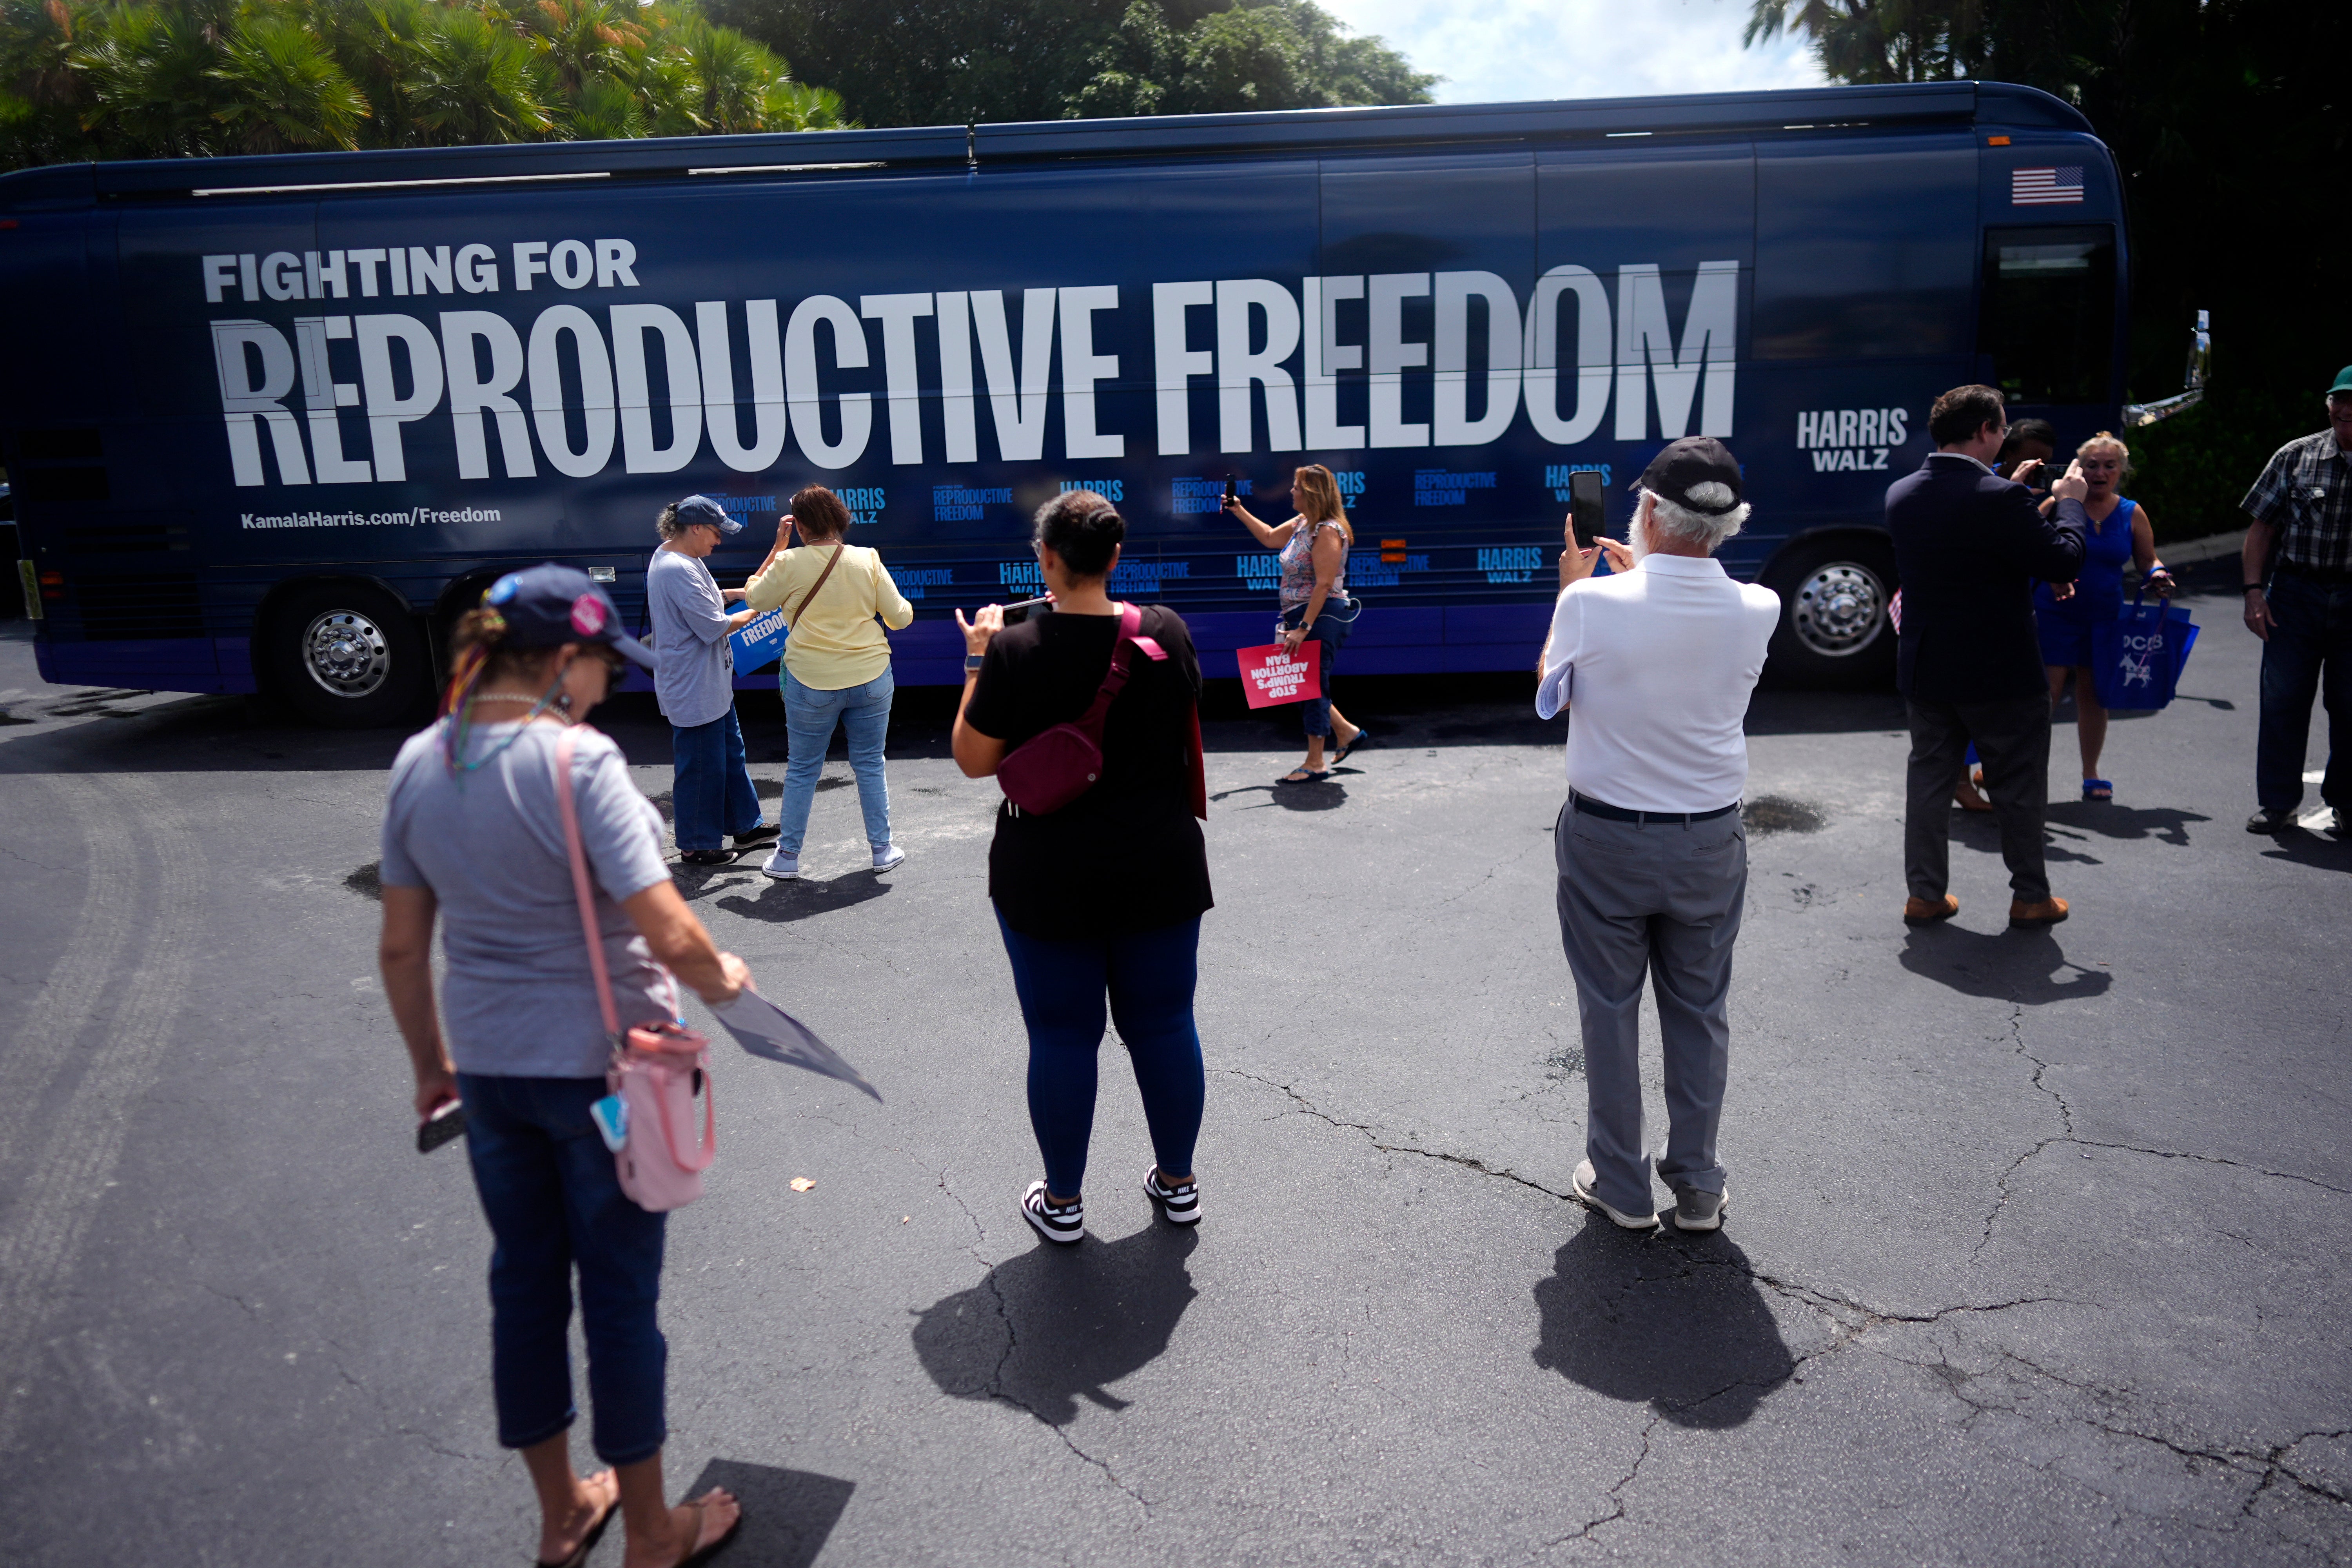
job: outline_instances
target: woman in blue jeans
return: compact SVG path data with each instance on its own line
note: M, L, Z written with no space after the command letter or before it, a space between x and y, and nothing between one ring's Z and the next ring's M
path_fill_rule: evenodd
M1331 700L1337 657L1361 609L1346 591L1347 554L1353 546L1352 530L1332 470L1317 463L1295 469L1293 497L1298 513L1280 526L1267 526L1234 500L1226 506L1264 546L1279 551L1279 640L1293 652L1310 637L1319 643L1319 696L1299 704L1307 746L1306 761L1277 783L1317 783L1329 776L1324 755L1327 740L1338 745L1330 763L1337 764L1368 741L1364 731L1341 713Z
M475 1184L491 1231L492 1385L500 1446L520 1451L541 1508L540 1563L582 1564L617 1506L625 1522L626 1565L665 1568L701 1560L735 1531L740 1507L719 1488L675 1509L666 1505L662 1469L667 1346L656 1320L666 1220L630 1201L591 1119L609 1054L551 772L558 738L606 696L622 657L650 667L651 654L622 634L611 600L579 570L550 563L508 576L459 625L446 717L405 743L394 767L383 833L381 967L388 1001L411 1057L420 1119L459 1102ZM740 960L719 951L679 895L663 861L661 816L630 781L625 758L606 736L576 730L572 785L615 1002L630 1023L673 1017L681 981L711 1004L733 999L750 978ZM593 1415L593 1448L612 1468L583 1479L571 1461L568 1431L575 1417L567 1341L575 1271ZM436 920L442 923L446 980L436 1010L430 947Z
M781 682L787 721L789 759L780 815L781 837L762 871L776 880L796 879L811 805L835 727L845 730L875 871L888 870L906 858L891 837L884 752L894 687L885 628L904 629L914 613L874 550L845 544L849 513L833 490L813 484L793 496L791 511L781 521L776 545L744 591L752 615L783 606L790 633L783 655ZM785 548L795 527L804 547Z
M1201 917L1213 904L1199 821L1198 666L1185 622L1163 606L1142 608L1128 679L1101 718L1099 777L1072 802L1045 816L1001 805L990 853L990 889L1030 1042L1026 1098L1045 1173L1023 1194L1020 1212L1047 1242L1073 1245L1085 1236L1083 1194L1107 1009L1132 1061L1157 1160L1142 1180L1147 1198L1170 1223L1190 1226L1201 1216L1192 1158L1204 1101L1203 1063L1192 1012ZM1053 608L1009 627L992 604L966 623L966 680L951 741L957 763L969 777L991 777L1009 752L1048 729L1080 719L1097 700L1120 637L1124 615L1105 590L1126 526L1106 499L1083 489L1055 497L1037 513L1035 548Z

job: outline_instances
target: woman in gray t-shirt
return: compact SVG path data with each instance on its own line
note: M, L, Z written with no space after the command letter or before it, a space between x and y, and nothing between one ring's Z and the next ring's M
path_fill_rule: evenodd
M601 589L578 570L550 563L502 578L458 626L448 713L405 743L394 768L383 836L383 929L380 959L388 999L415 1066L418 1116L462 1101L471 1169L492 1234L493 1382L500 1445L521 1451L542 1510L541 1563L578 1563L618 1506L634 1559L674 1563L722 1540L740 1520L736 1500L718 1488L675 1510L666 1505L662 1475L666 1346L656 1319L666 1218L630 1201L590 1117L609 1055L551 770L558 739L604 698L623 657L647 662ZM571 782L615 1003L625 1026L676 1016L680 982L714 1005L733 999L751 978L740 960L719 950L673 885L663 859L660 816L633 784L617 745L587 728L575 729ZM575 1268L593 1400L593 1448L613 1468L583 1479L572 1468L567 1434L574 1415L566 1340ZM429 951L440 920L447 976L437 1017Z

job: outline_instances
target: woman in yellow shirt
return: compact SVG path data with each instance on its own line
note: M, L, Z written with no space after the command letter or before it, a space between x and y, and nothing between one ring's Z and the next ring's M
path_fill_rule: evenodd
M781 684L786 712L789 756L780 816L782 837L761 870L772 879L795 879L812 801L836 723L845 728L875 870L888 870L906 858L891 838L883 751L894 690L888 644L882 628L904 629L914 614L874 550L845 544L848 512L833 490L813 484L794 494L773 550L746 586L746 603L756 615L784 606L790 633L783 655ZM785 549L794 525L804 547Z

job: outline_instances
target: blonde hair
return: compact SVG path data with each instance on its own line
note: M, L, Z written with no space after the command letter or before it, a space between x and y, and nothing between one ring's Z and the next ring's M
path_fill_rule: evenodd
M1301 516L1311 525L1335 521L1340 527L1347 546L1353 548L1353 533L1333 471L1320 464L1300 466L1294 474L1294 498Z
M2095 450L2112 447L2118 455L2119 464L2118 482L2133 471L2128 446L2112 432L2101 431L2095 433L2078 447L2075 456L2077 459L2087 457Z

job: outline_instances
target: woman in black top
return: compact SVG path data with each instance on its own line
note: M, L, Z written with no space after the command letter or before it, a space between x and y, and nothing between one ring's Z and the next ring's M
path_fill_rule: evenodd
M1021 1212L1046 1240L1074 1244L1085 1235L1081 1192L1097 1091L1097 1057L1108 1008L1135 1069L1157 1157L1144 1189L1171 1223L1192 1224L1200 1215L1192 1160L1204 1099L1203 1064L1192 1012L1201 915L1213 905L1202 833L1194 813L1199 669L1186 623L1163 606L1142 609L1140 633L1163 657L1140 647L1129 656L1130 677L1103 720L1101 777L1069 805L1044 816L1001 805L990 855L990 885L1031 1045L1026 1094L1046 1173L1024 1194ZM1104 497L1081 489L1058 496L1037 512L1035 548L1054 607L1009 627L994 604L959 622L967 636L966 685L952 736L955 758L968 777L993 776L1007 752L1048 729L1081 718L1105 681L1122 617L1105 589L1125 532L1124 521Z

